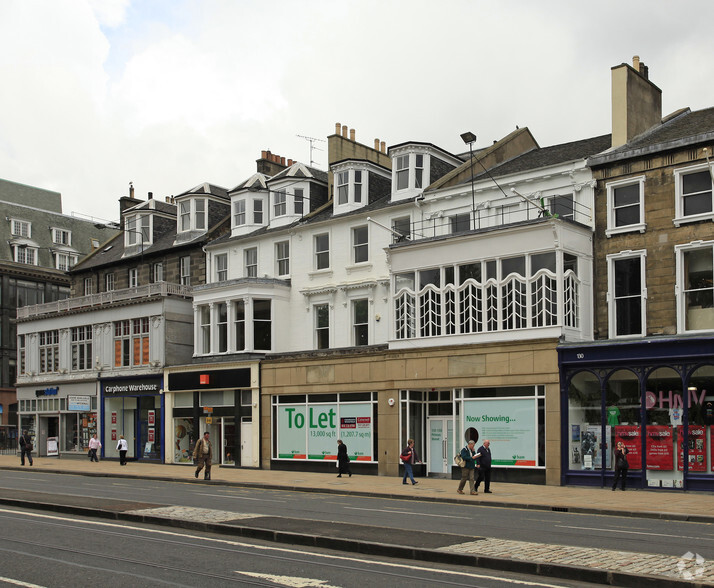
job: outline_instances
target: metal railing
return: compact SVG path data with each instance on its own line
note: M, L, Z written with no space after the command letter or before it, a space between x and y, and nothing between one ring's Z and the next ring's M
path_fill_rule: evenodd
M177 296L187 298L192 298L192 287L183 285L164 282L158 282L150 284L89 295L80 297L70 298L48 303L26 306L17 309L17 319L24 319L39 315L50 314L104 305L124 301L155 296Z

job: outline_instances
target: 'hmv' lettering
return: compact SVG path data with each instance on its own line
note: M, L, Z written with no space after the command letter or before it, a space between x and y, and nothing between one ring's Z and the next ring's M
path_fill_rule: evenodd
M683 408L683 399L681 393L675 393L671 390L667 392L661 391L660 390L658 396L660 409L666 408ZM706 394L706 390L702 390L698 397L696 390L688 390L688 407L690 407L694 404L702 405Z

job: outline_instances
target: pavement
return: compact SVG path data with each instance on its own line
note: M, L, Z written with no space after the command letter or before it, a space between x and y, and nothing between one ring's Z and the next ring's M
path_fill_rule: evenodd
M706 561L694 555L679 557L478 537L433 533L413 533L390 529L388 543L382 541L385 529L363 525L336 525L326 522L133 501L123 501L0 489L0 504L11 505L129 521L138 521L286 543L368 554L480 567L619 586L714 586L714 561ZM498 507L649 518L714 524L714 493L673 491L654 491L637 489L614 493L610 489L498 483L493 485L493 494L456 494L457 481L438 478L419 478L417 485L403 485L398 477L356 475L339 478L333 473L322 473L218 467L214 465L211 481L196 481L203 484L341 494ZM0 470L17 470L97 476L181 481L194 480L192 466L134 462L122 467L117 461L105 460L95 463L75 458L35 458L33 466L22 467L17 456L0 455Z

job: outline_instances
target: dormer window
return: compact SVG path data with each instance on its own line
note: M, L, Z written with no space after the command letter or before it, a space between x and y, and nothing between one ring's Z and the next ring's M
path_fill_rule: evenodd
M53 238L53 243L59 245L67 246L67 247L71 246L71 232L67 230L58 228L52 228Z
M283 216L287 214L287 195L285 190L281 191L273 192L274 196L274 216L276 217Z
M234 226L241 226L246 224L246 216L245 207L246 203L245 200L239 200L234 203L234 211L233 222Z
M335 208L335 212L340 213L347 212L359 208L370 199L368 197L369 192L370 172L366 167L356 167L361 164L350 163L344 164L340 164L333 168L335 197L334 200Z
M296 215L302 215L304 208L304 192L302 188L296 188L294 191L294 211Z
M184 200L179 203L179 232L185 232L193 230L198 231L205 231L207 226L206 217L206 198L191 198L193 199Z
M345 204L348 202L349 186L349 172L345 171L337 174L338 179L337 184L338 204Z
M358 203L362 201L362 170L353 170L354 180L354 201Z
M12 234L13 236L29 238L31 237L31 224L26 221L16 220L12 219Z
M405 189L409 187L409 155L404 155L396 158L396 180L397 182L396 189L399 190Z
M253 218L254 224L263 224L263 201L260 199L254 199L253 202Z
M424 164L424 158L423 154L415 154L415 188L423 188L422 180Z
M136 214L138 215L127 216L125 222L125 242L127 246L151 243L151 217L147 214Z

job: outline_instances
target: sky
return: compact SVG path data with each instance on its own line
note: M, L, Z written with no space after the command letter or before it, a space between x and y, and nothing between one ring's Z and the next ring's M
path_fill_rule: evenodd
M118 198L127 195L131 181L137 198L172 196L206 181L230 189L254 174L262 149L310 164L310 142L300 136L317 138L312 156L316 168L327 169L326 139L338 122L356 130L356 141L372 146L377 137L389 146L412 140L432 143L454 154L467 150L459 135L470 130L478 136L475 148L485 147L518 127L529 127L541 147L610 133L610 69L638 55L649 68L649 79L663 91L663 115L687 106L694 110L714 106L714 2L646 0L575 2L571 0L440 0L15 0L0 0L0 178L62 193L63 211L103 220L119 220Z

